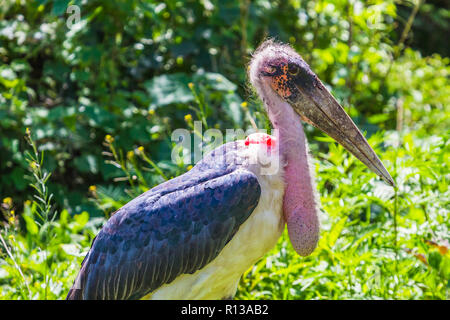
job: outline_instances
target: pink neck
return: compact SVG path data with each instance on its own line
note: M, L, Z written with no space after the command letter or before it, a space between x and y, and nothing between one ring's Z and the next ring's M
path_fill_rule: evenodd
M319 233L319 222L317 212L318 211L315 196L315 189L313 173L312 169L308 160L308 148L306 139L299 116L295 112L291 106L277 97L272 96L272 99L264 99L265 101L269 116L274 128L278 130L278 138L281 154L285 163L285 169L284 174L286 186L283 205L284 216L287 223L290 240L295 250L301 255L308 255L313 251L317 244Z

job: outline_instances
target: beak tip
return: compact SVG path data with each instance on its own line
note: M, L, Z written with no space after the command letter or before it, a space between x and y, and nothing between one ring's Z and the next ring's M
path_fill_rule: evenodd
M382 177L385 182L390 185L390 186L395 188L396 186L396 185L392 177L388 174L387 177Z

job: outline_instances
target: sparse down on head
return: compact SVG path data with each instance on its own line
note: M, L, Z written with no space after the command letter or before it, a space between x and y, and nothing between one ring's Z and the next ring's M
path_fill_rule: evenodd
M272 40L267 40L255 51L248 70L250 81L264 101L266 96L276 93L279 98L289 103L302 120L318 128L330 136L343 146L386 182L390 185L394 186L394 181L372 148L352 120L298 53L288 45L277 43ZM275 105L267 105L269 109Z

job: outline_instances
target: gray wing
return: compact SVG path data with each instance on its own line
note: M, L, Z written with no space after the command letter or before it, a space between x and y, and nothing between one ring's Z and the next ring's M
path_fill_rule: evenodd
M82 264L82 268L67 298L72 299L139 299L164 284L172 282L180 274L191 274L202 268L216 257L254 210L258 203L261 192L256 176L238 165L217 161L220 157L211 160L211 154L205 161L201 162L190 171L150 190L127 204L111 217L96 237L90 250Z

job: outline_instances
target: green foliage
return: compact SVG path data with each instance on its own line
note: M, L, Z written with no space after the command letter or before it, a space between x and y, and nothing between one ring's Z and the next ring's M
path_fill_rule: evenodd
M396 181L397 189L393 190L381 182L352 156L312 127L305 126L316 163L316 171L322 206L322 233L318 249L308 258L299 258L292 249L285 234L276 247L244 275L236 298L311 299L449 299L449 177L450 94L448 50L439 32L430 32L425 20L445 30L449 9L421 1L342 0L272 1L156 1L152 0L94 1L17 1L7 0L0 3L0 202L3 215L0 244L0 297L14 299L64 299L95 234L106 218L126 202L152 187L189 169L187 164L169 162L172 148L171 133L176 128L193 128L193 120L200 120L204 128L248 128L253 124L266 129L268 121L261 104L246 88L246 67L252 51L267 36L289 43L301 54L367 135ZM81 21L68 28L67 5L80 6Z
M33 202L26 200L21 218L25 226L21 226L20 219L15 215L13 199L9 198L3 199L1 210L7 221L3 223L0 232L1 247L0 272L0 297L8 299L55 299L63 297L67 292L70 285L67 279L71 279L76 275L80 261L79 257L85 254L104 219L100 218L90 220L87 212L72 216L64 209L57 220L52 203L52 194L49 194L47 183L50 177L49 173L43 171L42 167L45 154L39 153L28 129L27 130L27 140L32 148L32 152L27 152L27 158L29 165L31 185L35 191Z
M299 257L291 247L286 231L275 248L249 270L241 280L237 298L242 299L448 299L450 286L450 256L449 247L450 222L448 216L450 196L448 174L449 134L443 137L433 136L422 138L409 134L401 138L394 132L374 135L368 142L374 147L384 142L388 149L381 153L381 158L396 181L398 187L395 191L384 183L374 179L374 175L339 145L330 145L330 152L324 156L325 160L316 166L323 213L321 217L322 230L318 248L307 258Z

